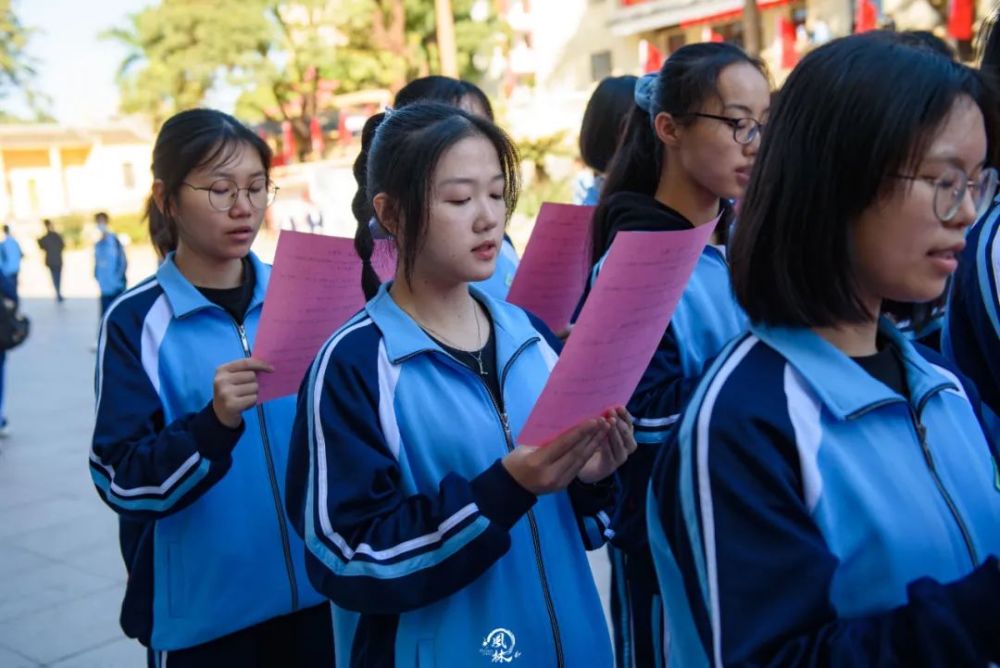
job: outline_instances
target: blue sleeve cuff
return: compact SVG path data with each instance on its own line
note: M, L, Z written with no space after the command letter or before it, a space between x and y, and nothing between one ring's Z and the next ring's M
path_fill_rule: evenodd
M482 515L502 526L509 529L534 505L537 499L535 495L518 484L503 465L499 458L494 464L471 481L472 494Z
M220 422L214 410L210 401L207 406L192 417L190 427L200 453L209 460L218 461L229 456L244 432L246 426L243 422L235 429L230 428Z

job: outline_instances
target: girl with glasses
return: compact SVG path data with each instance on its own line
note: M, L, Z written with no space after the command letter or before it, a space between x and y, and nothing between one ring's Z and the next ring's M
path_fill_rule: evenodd
M153 150L153 187L147 210L151 229L159 230L168 253L155 275L128 291L109 308L101 327L96 372L97 413L90 457L91 476L101 497L119 515L121 547L129 575L121 619L124 632L149 647L149 666L191 667L238 666L332 666L333 648L329 607L308 582L301 543L285 518L283 493L288 440L295 411L293 396L257 405L256 375L271 368L251 355L270 271L250 250L274 191L269 182L271 152L261 139L232 117L218 111L199 109L178 113L163 125Z
M359 201L372 203L377 223L397 241L399 261L394 280L381 286L370 267L372 244L367 214L358 215L358 249L365 266L364 289L371 301L324 344L301 387L289 465L288 512L306 545L310 579L334 602L339 665L376 668L456 667L505 664L559 668L611 665L611 645L585 551L602 545L612 498L612 474L635 447L629 417L623 408L581 423L543 448L518 445L518 436L554 365L559 344L546 327L521 309L491 297L475 285L493 272L504 230L518 195L518 162L512 140L489 120L440 103L415 103L371 119L365 128L372 138L358 162Z
M997 457L981 427L977 396L942 357L907 340L881 313L884 301L923 302L940 295L965 245L964 233L989 195L984 184L998 136L997 102L976 71L878 32L836 40L809 53L793 71L778 97L730 246L734 292L753 324L711 363L684 412L671 443L659 453L652 477L648 510L650 544L668 611L671 666L983 666L1000 660L1000 489L997 485Z
M645 497L653 459L669 433L705 363L746 327L745 317L732 298L724 245L725 233L733 218L730 201L742 197L754 163L760 141L761 119L767 118L771 94L762 64L731 44L709 43L685 46L673 53L658 73L637 80L633 105L620 146L612 159L592 223L593 280L597 280L603 259L619 230L683 230L718 220L715 242L704 250L673 317L627 408L634 416L638 451L620 470L621 495L613 526L615 534L609 553L612 565L612 607L618 666L659 666L663 656L663 610L646 538Z

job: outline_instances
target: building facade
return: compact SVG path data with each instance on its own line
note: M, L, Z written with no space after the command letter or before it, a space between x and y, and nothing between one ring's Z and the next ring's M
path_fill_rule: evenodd
M141 210L151 187L150 166L153 140L150 131L140 126L122 122L96 127L76 128L52 124L0 125L0 219L28 221L102 209L114 213L129 213Z

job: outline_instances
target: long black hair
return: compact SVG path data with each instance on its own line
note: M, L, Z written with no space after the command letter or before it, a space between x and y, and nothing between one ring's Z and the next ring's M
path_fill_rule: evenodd
M681 47L666 60L658 73L647 110L634 103L622 139L608 169L598 205L591 222L592 260L595 264L606 252L609 225L607 203L609 196L621 191L629 191L653 196L661 176L664 147L655 134L653 119L661 112L669 113L681 124L683 115L699 110L706 100L718 95L718 78L722 71L732 64L745 63L756 68L766 76L763 64L736 46L726 43L698 43Z
M355 248L363 263L362 287L368 300L379 290L380 282L371 262L375 242L370 227L373 198L381 192L388 196L390 217L402 242L399 246L399 261L403 268L403 280L410 281L415 261L426 234L434 172L443 154L462 139L477 136L487 139L496 150L504 179L504 198L508 220L515 206L519 190L518 154L515 145L506 133L489 120L441 103L419 102L391 112L376 114L367 121L362 133L362 150L354 164L354 174L359 186L351 206L357 221Z
M151 195L147 200L146 213L151 240L161 259L177 248L178 240L177 226L170 212L182 186L191 171L202 166L224 164L233 158L242 146L249 146L258 153L266 175L269 175L272 155L271 150L261 138L235 118L218 110L200 108L183 111L169 118L160 129L154 147L151 167L153 178L164 183L164 201L162 212Z

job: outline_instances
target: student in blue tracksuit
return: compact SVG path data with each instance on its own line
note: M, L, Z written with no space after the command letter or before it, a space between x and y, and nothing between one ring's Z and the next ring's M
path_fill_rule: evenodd
M271 268L249 251L275 190L269 179L270 151L264 142L230 115L200 108L175 115L161 129L153 152L153 190L147 210L151 225L170 233L172 250L154 275L123 295L107 311L100 334L96 374L97 414L90 460L90 473L101 497L119 515L121 548L129 576L120 620L126 634L148 646L150 666L191 667L240 666L332 666L332 629L329 607L308 582L300 541L289 528L282 504L288 440L294 416L294 397L258 404L256 374L270 367L250 357Z
M17 241L13 236L9 225L3 225L4 240L0 242L0 271L8 280L12 284L15 294L17 293L19 272L23 255L21 248Z
M124 248L118 238L109 228L109 219L107 214L99 211L94 217L100 236L94 247L94 274L100 289L100 314L103 318L109 306L126 290L127 257Z
M515 204L518 189L516 153L510 139L490 121L439 103L419 103L371 118L365 130L374 136L360 162L359 197L372 201L378 224L395 238L400 258L394 282L380 285L370 262L373 245L366 212L361 209L356 244L364 264L363 287L372 300L322 347L301 388L288 470L288 512L306 544L310 580L334 601L339 665L361 667L471 666L504 663L535 667L610 666L612 655L607 629L584 550L603 545L613 487L610 477L635 446L624 407L579 424L543 448L517 445L518 436L557 359L551 332L520 309L490 297L473 285L493 271L505 224Z
M1000 444L1000 350L1000 242L1000 198L996 198L982 218L970 229L954 280L942 337L942 353L976 384L984 403L984 414L988 427L988 432L995 443Z
M996 103L976 71L903 44L890 34L868 33L834 41L808 54L790 75L776 103L730 246L734 292L753 324L712 362L684 413L674 439L658 456L651 482L648 511L650 542L666 605L671 666L887 666L984 667L1000 660L1000 493L996 452L986 440L977 415L975 393L938 354L909 342L880 312L884 301L923 302L938 296L955 267L965 231L992 196L990 156L1000 138Z
M638 451L620 470L621 498L613 523L614 536L609 554L612 564L612 604L619 667L659 665L663 613L647 542L644 515L646 490L654 456L677 418L706 361L746 327L745 316L733 300L723 242L732 214L728 200L742 196L757 152L761 127L770 107L770 91L761 64L733 45L712 43L685 46L670 56L659 73L640 78L635 89L635 102L621 143L611 164L592 223L593 283L616 233L623 230L684 230L719 219L713 245L706 246L668 327L628 406L634 416Z
M989 209L970 230L966 238L966 245L953 280L946 321L942 335L942 353L956 364L962 372L975 382L983 399L988 429L995 443L1000 444L1000 339L1000 198L996 198ZM985 37L980 68L984 75L996 80L1000 75L1000 31L997 27L998 16L994 14Z

